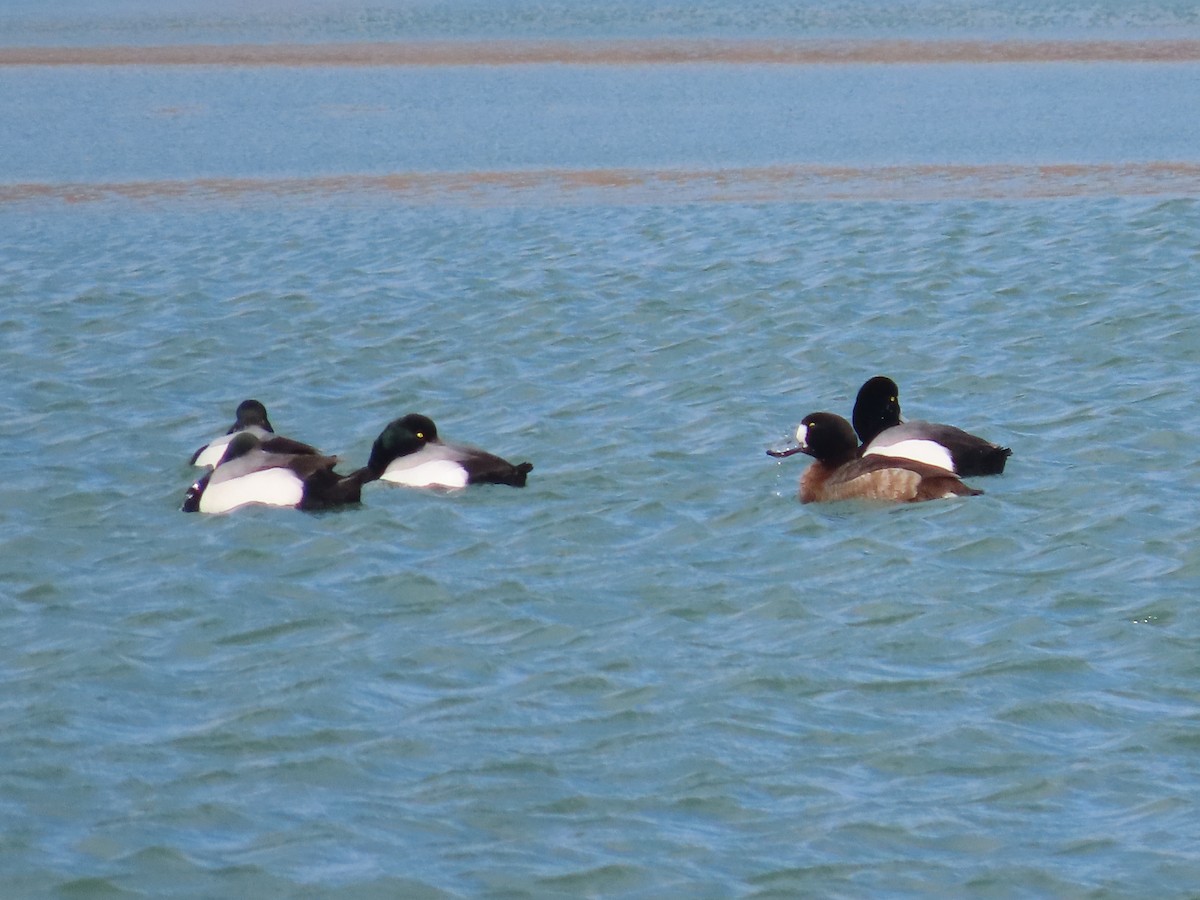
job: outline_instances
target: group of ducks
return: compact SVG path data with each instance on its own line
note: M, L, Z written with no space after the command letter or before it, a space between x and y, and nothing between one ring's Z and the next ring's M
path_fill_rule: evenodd
M839 501L855 499L900 502L914 502L956 496L978 495L983 492L962 483L961 477L1001 474L1012 451L947 424L901 420L897 383L883 375L869 379L858 392L852 415L853 425L837 414L822 411L806 416L796 430L796 443L786 449L766 451L777 459L803 452L816 460L801 476L799 496L802 503Z
M335 472L338 457L321 454L315 447L275 434L263 403L250 399L238 405L235 422L228 432L195 452L190 461L193 465L211 469L188 489L181 509L186 512L223 513L251 503L319 511L360 502L363 484L379 480L412 487L461 488L474 483L495 483L523 487L533 466L526 461L515 465L476 447L443 441L429 417L411 413L389 423L375 440L366 466L346 475Z
M363 485L379 480L412 487L459 488L486 482L524 488L532 463L513 464L476 447L441 440L434 422L422 414L408 414L389 423L375 440L366 466L348 474L336 473L337 457L323 454L314 447L276 434L260 401L247 399L237 407L235 422L228 432L195 452L189 462L210 470L188 489L181 509L187 512L224 513L250 503L318 510L360 502ZM784 449L766 451L777 459L803 452L816 460L801 477L799 496L803 503L857 499L910 502L983 493L963 483L960 478L1002 473L1011 450L948 425L901 420L897 386L892 379L879 375L867 381L857 394L851 422L833 413L819 412L806 416L796 430L796 444Z

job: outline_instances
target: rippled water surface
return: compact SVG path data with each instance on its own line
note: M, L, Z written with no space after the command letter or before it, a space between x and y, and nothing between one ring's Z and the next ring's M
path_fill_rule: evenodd
M836 163L837 138L760 153L738 125L701 160L685 151L715 121L704 95L753 113L788 105L778 86L805 72L703 71L716 94L686 94L682 71L609 74L666 137L634 141L585 104L589 72L578 70L517 161L481 127L461 159L430 103L422 131L391 130L386 153L337 139L381 132L315 127L309 144L295 142L318 100L287 101L275 120L261 90L359 97L364 72L214 72L0 69L8 109L58 107L61 118L0 139L24 149L0 165L0 365L0 867L12 896L702 896L1184 896L1200 882L1200 662L1200 470L1196 462L1200 193L1183 117L1191 66L1099 66L1098 78L1146 86L1143 133L1116 115L1131 95L1105 94L1096 117L1063 112L1078 130L1066 140L1039 116L1082 95L1087 67L960 69L1000 87L989 109L1026 129L1020 141L982 139L961 83L947 87L953 113L923 145L902 105L880 120L874 148L844 147L855 166L800 191L805 166ZM445 436L535 463L527 488L483 487L448 495L369 485L361 507L321 515L251 507L223 517L180 514L190 452L226 427L244 397L263 400L277 429L361 465L382 425L409 410L433 416ZM848 414L858 385L879 372L897 379L907 415L954 423L1014 448L1004 476L974 480L984 496L908 507L800 506L794 494L806 457L776 462L763 453L815 409ZM528 86L493 133L519 138L522 103L537 117L557 69L499 72ZM230 104L242 80L253 115L163 120L183 85L197 104ZM447 122L468 129L472 80L454 69L420 76L450 97ZM854 67L818 75L869 120L878 99L854 100L875 75ZM939 71L894 68L919 111L938 107ZM92 84L100 109L56 100ZM801 167L782 177L744 169L768 161ZM393 180L313 180L382 171ZM1028 85L1060 94L1019 103Z
M1200 211L1192 200L416 209L347 199L336 203L118 203L6 213L5 344L3 635L5 868L25 887L115 887L154 895L184 882L220 893L322 888L573 893L1064 889L1180 885L1200 873L1194 842L1197 537L1194 302ZM363 508L325 516L256 508L217 518L178 514L188 457L249 394L267 401L277 427L360 463L383 422L409 409L434 415L445 433L536 464L528 489L483 488L452 497L371 486ZM967 425L1015 448L1009 471L975 500L909 508L801 507L792 497L802 462L775 463L762 452L808 410L848 410L859 381L879 370L899 379L908 411Z

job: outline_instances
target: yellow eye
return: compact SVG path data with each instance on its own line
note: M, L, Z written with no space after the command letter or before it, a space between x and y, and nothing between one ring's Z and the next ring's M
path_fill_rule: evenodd
M417 432L416 435L419 439L424 439L425 436L423 432Z

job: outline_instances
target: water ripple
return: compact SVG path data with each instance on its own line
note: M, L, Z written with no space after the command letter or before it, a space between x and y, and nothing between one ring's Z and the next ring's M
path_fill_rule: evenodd
M185 882L209 893L259 895L786 894L1175 892L1199 871L1186 816L1196 792L1195 627L1187 606L1197 584L1191 286L1200 219L1191 200L425 208L362 200L277 206L91 204L23 217L0 275L2 295L40 300L5 306L0 332L10 343L0 510L4 533L2 817L11 825L0 851L20 892L168 894ZM222 427L243 396L263 398L280 430L361 464L383 423L410 409L430 413L447 436L535 462L528 487L435 494L372 484L360 508L326 516L257 508L218 518L180 515L189 452ZM1009 471L968 501L898 508L801 506L794 497L803 460L769 461L761 451L815 408L848 413L859 383L879 371L898 378L907 414L954 422L1015 447Z

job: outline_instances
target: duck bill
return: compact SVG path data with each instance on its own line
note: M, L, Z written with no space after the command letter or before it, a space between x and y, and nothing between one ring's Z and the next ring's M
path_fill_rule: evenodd
M803 452L803 448L799 445L795 445L780 449L769 449L765 452L771 457L781 459Z
M807 452L807 427L802 423L797 427L794 438L790 443L779 449L771 448L766 451L769 456L782 459L803 452Z

